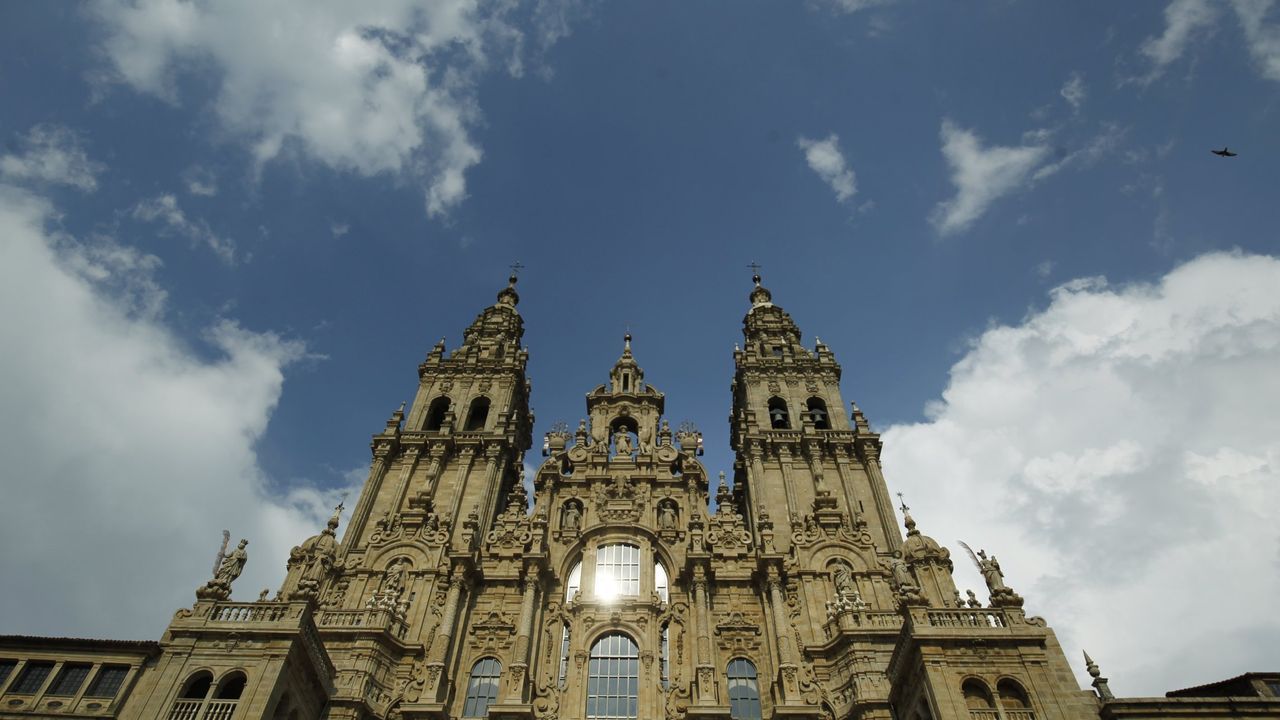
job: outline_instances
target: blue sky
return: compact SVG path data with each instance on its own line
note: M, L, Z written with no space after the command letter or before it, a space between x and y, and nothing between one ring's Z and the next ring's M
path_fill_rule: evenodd
M888 482L907 492L923 528L951 545L957 532L1000 550L1010 581L1060 632L1073 655L1085 644L1122 692L1158 692L1274 663L1275 619L1242 606L1240 625L1186 634L1207 651L1201 664L1174 666L1134 650L1181 615L1161 616L1121 642L1100 615L1187 592L1177 542L1208 549L1252 546L1239 561L1271 577L1239 579L1229 592L1263 596L1279 588L1280 541L1263 523L1204 519L1206 496L1226 510L1273 502L1280 465L1273 374L1280 310L1276 287L1280 14L1268 1L1087 3L812 0L806 3L431 3L352 7L339 3L155 2L5 3L0 13L0 189L7 260L5 395L7 482L28 522L68 503L86 517L59 541L0 567L32 573L32 587L61 598L113 579L64 559L95 534L127 555L135 542L163 540L145 554L149 581L175 587L113 624L75 600L32 604L38 593L0 592L2 631L151 636L202 577L222 527L258 535L250 582L277 583L288 547L309 533L329 501L362 478L369 436L414 389L416 364L442 335L451 347L518 260L538 434L583 415L583 394L605 378L628 328L648 380L666 393L670 419L695 421L707 436L709 470L729 470L728 387L753 261L811 341L819 335L845 367L844 390L886 434ZM1018 435L1047 415L1075 418L1070 427ZM1155 544L1158 523L1201 528ZM37 417L82 440L69 451ZM140 528L164 513L180 518L151 532ZM1236 494L1208 493L1207 473ZM1085 554L1081 526L1103 545ZM1228 160L1208 154L1226 144L1241 154ZM1176 424L1201 427L1196 447ZM42 575L43 562L78 570ZM1164 332L1163 354L1144 344ZM1152 458L1182 457L1172 470ZM1136 356L1154 364L1115 366Z

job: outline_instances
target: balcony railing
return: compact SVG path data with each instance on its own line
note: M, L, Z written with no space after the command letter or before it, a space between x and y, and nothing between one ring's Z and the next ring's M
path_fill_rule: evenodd
M174 704L169 716L169 720L196 720L204 700L196 699L178 699Z
M339 629L362 629L385 630L389 632L395 637L402 639L407 635L407 625L387 610L380 608L367 608L355 610L327 610L320 612L316 625L322 630Z
M1014 710L1006 709L1002 711L1006 720L1035 720L1035 716L1033 711L1029 709L1018 709Z
M235 710L238 700L212 700L208 702L204 715L203 720L230 720Z
M209 620L216 622L234 622L239 623L262 622L273 622L286 619L288 610L288 605L280 603L269 603L219 603L213 606L209 613Z
M999 720L998 713L995 709L970 709L970 720Z
M238 700L215 699L207 701L199 699L178 699L174 704L167 720L230 720L234 713ZM203 714L200 712L203 706Z
M928 625L936 627L996 628L1003 628L1008 627L1007 619L1002 611L991 609L957 610L928 610L927 615Z

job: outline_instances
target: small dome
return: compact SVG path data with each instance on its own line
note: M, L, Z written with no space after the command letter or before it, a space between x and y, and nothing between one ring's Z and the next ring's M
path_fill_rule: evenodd
M909 513L905 513L904 523L908 532L903 545L903 556L908 562L920 560L937 560L949 564L950 552L931 537L922 534L916 527L916 523Z

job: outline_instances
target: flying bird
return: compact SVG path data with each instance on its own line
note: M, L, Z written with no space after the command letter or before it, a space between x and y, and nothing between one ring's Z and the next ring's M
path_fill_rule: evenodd
M1237 153L1229 151L1229 150L1226 146L1221 150L1210 150L1214 154L1223 157L1233 157L1237 156Z

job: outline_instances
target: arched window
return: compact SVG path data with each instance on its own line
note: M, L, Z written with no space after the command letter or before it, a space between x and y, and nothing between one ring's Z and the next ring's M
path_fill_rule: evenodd
M587 720L614 720L638 718L638 692L639 658L638 647L630 637L620 633L614 633L603 637L594 644L590 653L586 713Z
M213 682L213 675L207 671L199 671L187 679L174 703L168 716L169 720L195 720L200 716L202 707L205 703L205 698L209 695Z
M622 544L600 546L597 550L594 594L597 599L607 600L622 596L638 596L640 591L639 548L633 545Z
M670 682L670 650L669 623L664 623L661 629L659 661L660 659L660 682L663 689L668 691Z
M179 698L188 699L203 699L208 695L213 679L212 674L207 671L202 671L197 673L187 680L181 693Z
M728 666L728 684L727 688L730 704L732 720L762 720L762 710L758 687L756 668L749 660L739 658L731 661Z
M655 591L664 603L669 601L669 589L667 573L663 565L659 562L655 562L654 571L654 579Z
M224 677L218 686L215 698L219 700L238 700L241 696L246 685L246 676L242 673L237 672Z
M425 430L430 431L440 431L450 407L451 402L448 397L442 396L432 401L428 409Z
M815 397L810 397L807 402L807 407L810 419L816 429L821 430L825 430L830 429L829 417L825 403L821 398Z
M1026 693L1019 683L1010 678L1003 678L997 684L997 691L1000 706L1005 712L1006 717L1010 720L1031 720L1031 709L1029 699Z
M581 561L575 563L570 572L568 578L566 585L566 593L565 597L566 601L571 601L575 599L580 592L581 580Z
M465 425L465 431L471 432L484 430L486 424L490 406L490 400L486 397L481 396L474 399L471 403L468 412L467 421Z
M558 679L558 686L563 690L566 686L569 661L570 645L570 628L568 623L564 623L562 627L562 635L561 652Z
M972 720L995 720L997 715L992 697L986 686L980 681L974 678L968 678L962 685L962 692Z
M501 667L500 662L494 658L484 658L476 662L472 669L462 715L463 718L486 718L489 707L497 698Z
M783 399L775 396L768 401L768 410L771 427L774 429L790 429L789 415L786 403Z

